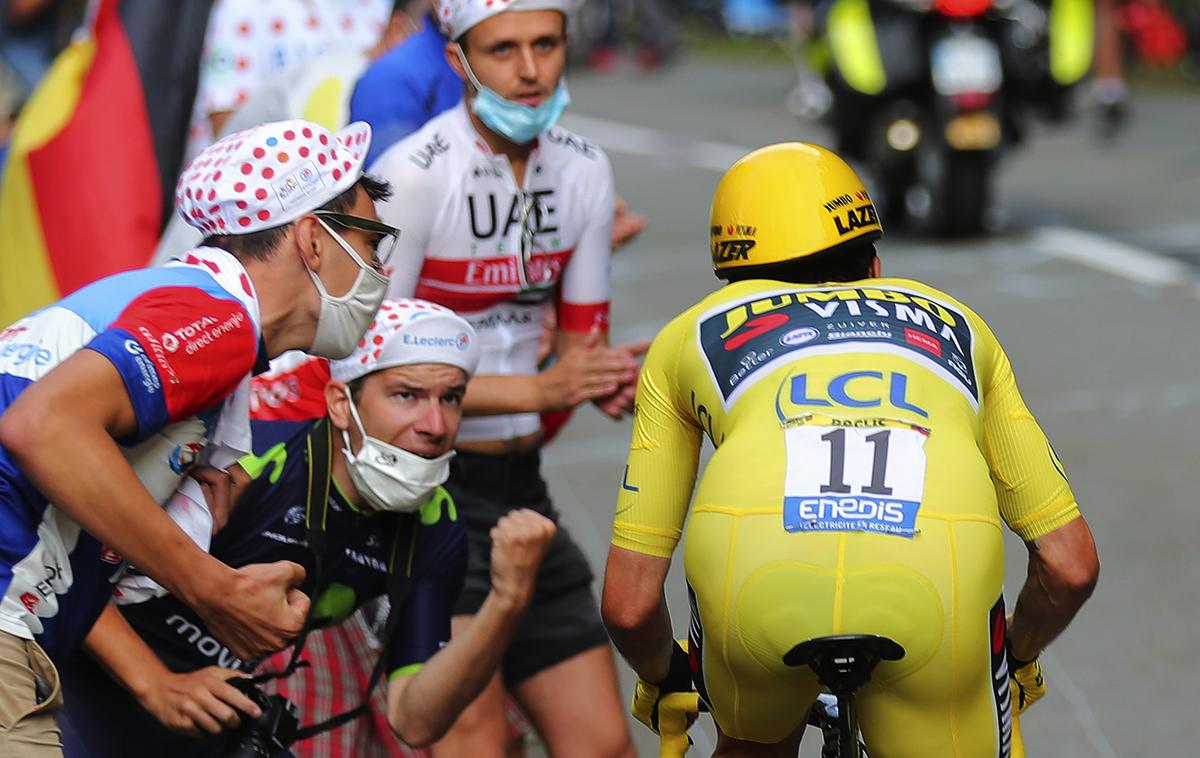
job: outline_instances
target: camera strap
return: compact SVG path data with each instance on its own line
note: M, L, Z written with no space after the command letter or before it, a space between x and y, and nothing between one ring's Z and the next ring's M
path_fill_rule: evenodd
M357 707L298 730L295 737L296 742L330 730L368 713L371 695L383 675L386 661L386 646L392 638L399 621L400 611L411 585L411 571L419 514L397 514L397 526L388 563L387 593L389 608L380 642L382 648L373 669L361 702ZM314 556L313 587L319 590L328 543L326 528L332 477L332 426L326 417L315 425L306 442L308 461L308 490L306 500L306 537L309 548ZM308 663L299 661L307 638L314 627L313 606L310 611L301 630L294 643L292 657L284 670L261 675L251 678L256 683L289 676Z
M399 516L399 524L393 543L389 564L387 591L389 606L383 632L380 638L381 649L360 703L357 707L317 723L306 726L298 730L296 740L302 740L335 728L368 713L371 696L383 675L386 661L386 647L393 636L401 614L401 608L410 588L412 560L415 544L418 514L404 514Z

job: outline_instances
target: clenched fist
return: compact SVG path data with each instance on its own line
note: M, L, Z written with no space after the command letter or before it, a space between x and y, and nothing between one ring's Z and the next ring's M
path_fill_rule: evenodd
M556 526L553 521L530 509L518 509L504 515L490 532L491 544L491 580L492 592L499 598L521 609L526 608L532 599L539 567L556 532Z
M231 652L244 660L272 653L285 647L301 630L309 609L310 599L298 589L305 579L304 567L289 561L278 561L270 564L249 564L233 571L232 586L225 588L212 588L204 602L193 605L216 638L228 646Z

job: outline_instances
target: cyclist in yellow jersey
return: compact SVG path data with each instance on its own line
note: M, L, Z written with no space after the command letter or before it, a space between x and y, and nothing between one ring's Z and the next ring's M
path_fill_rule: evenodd
M716 756L794 755L819 684L809 669L785 667L782 656L800 641L833 634L881 634L905 647L903 660L882 663L858 697L863 734L872 758L1009 756L1020 749L1012 718L1045 692L1037 655L1064 629L1091 592L1099 572L1095 545L1055 453L1021 398L1007 357L984 321L960 302L921 282L881 277L873 242L882 234L874 207L858 176L836 155L815 145L791 143L759 149L732 166L716 189L711 221L713 269L730 283L671 321L654 340L640 377L632 442L617 505L603 596L603 618L617 646L641 678L634 699L635 715L655 728L659 696L696 686L720 729ZM716 447L695 492L684 552L692 615L687 647L674 643L662 586L692 500L702 436ZM1002 594L1005 525L1028 545L1028 577L1007 625Z

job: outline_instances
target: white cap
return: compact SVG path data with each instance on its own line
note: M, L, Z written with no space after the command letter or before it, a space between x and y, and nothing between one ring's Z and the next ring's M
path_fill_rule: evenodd
M320 207L352 187L362 175L371 136L369 124L355 121L335 134L317 124L299 119L261 124L230 135L204 149L182 173L176 187L175 200L178 211L187 223L208 235L247 234L289 223Z
M386 299L382 304L376 317L352 354L343 359L330 362L331 378L347 383L371 373L394 366L434 363L451 365L462 369L469 377L474 373L480 358L478 339L471 325L448 308L419 299Z
M568 16L575 6L574 0L435 0L437 19L443 31L451 40L455 40L471 28L489 17L507 11L557 10Z

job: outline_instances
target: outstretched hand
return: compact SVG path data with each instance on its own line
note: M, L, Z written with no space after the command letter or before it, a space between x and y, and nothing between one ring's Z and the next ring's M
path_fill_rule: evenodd
M622 383L612 395L592 400L599 410L614 420L620 420L633 412L635 402L637 386L637 374L640 370L641 365L631 381ZM625 352L628 358L636 363L648 351L650 344L650 340L641 340L611 349Z
M638 367L637 355L625 348L612 348L604 344L604 333L596 328L587 334L582 343L570 347L559 354L555 363L538 375L541 394L540 411L545 412L571 409L588 400L595 400L613 395L624 385L636 382Z

